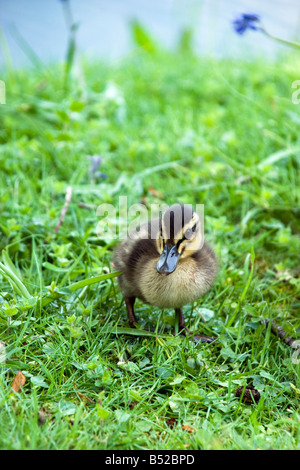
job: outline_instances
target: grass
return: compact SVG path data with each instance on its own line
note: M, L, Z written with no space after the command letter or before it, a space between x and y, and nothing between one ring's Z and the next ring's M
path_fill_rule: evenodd
M207 449L296 449L300 447L299 365L292 361L293 351L275 336L263 322L267 318L275 321L291 336L299 339L299 270L300 226L299 209L300 167L299 108L291 102L291 83L298 78L297 59L272 63L256 60L251 63L224 59L197 58L190 52L167 53L155 49L148 53L139 51L119 64L84 63L84 83L70 77L66 85L64 67L57 65L26 70L7 70L5 78L7 104L0 107L0 247L2 254L0 277L0 338L5 344L5 361L2 356L0 390L0 449L169 449L184 450ZM142 328L157 327L156 335L130 331L124 304L115 279L110 276L112 250L115 242L98 236L96 208L104 202L118 207L119 196L128 196L128 206L141 201L149 208L152 203L205 203L205 234L215 248L220 261L219 275L213 289L196 304L184 307L189 328L219 338L214 344L195 344L185 338L160 333L164 328L173 326L175 314L138 303L136 312ZM262 394L259 403L248 405L235 396L235 389L251 384ZM101 170L107 177L89 171L91 162L87 155L102 155ZM19 393L11 392L11 384L18 370L27 378ZM62 224L56 232L67 190L71 185L72 197ZM96 275L98 283L89 283Z

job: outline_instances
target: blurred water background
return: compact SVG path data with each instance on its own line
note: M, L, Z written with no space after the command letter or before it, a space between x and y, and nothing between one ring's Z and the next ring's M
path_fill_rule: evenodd
M189 28L194 31L194 50L199 54L214 56L246 57L261 56L272 58L281 50L284 54L285 47L271 40L259 33L250 31L240 38L233 30L232 21L239 13L248 12L260 14L266 29L271 33L286 39L298 40L300 36L300 4L298 0L84 0L70 0L73 21L79 23L77 34L77 44L79 51L89 57L115 61L121 58L132 50L133 44L130 33L130 22L137 19L163 47L170 49L176 48L180 35L184 29ZM29 47L33 50L39 60L45 63L61 61L65 59L68 32L64 10L64 2L60 0L0 0L0 25L8 47L13 66L17 67L31 65ZM0 65L3 65L3 35L2 33Z

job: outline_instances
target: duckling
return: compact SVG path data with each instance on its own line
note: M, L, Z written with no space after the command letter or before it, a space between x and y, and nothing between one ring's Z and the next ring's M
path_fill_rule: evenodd
M145 303L162 308L172 308L177 312L179 331L183 334L193 334L186 328L183 314L182 307L187 304L197 300L210 289L215 279L217 271L217 260L213 250L202 238L199 214L195 213L189 204L182 205L174 204L165 211L160 217L138 227L129 236L126 240L119 245L114 254L113 263L116 269L123 272L118 278L119 286L123 293L128 315L130 326L134 328L137 321L134 311L134 303L137 298ZM210 342L214 339L204 335L197 335L197 341Z

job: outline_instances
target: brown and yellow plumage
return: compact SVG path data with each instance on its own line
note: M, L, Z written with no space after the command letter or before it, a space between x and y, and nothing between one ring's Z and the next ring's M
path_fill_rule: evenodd
M179 310L179 329L188 332L185 326L182 310L182 306L197 300L209 290L215 278L217 270L217 259L211 247L202 239L199 215L188 205L174 204L163 213L161 217L144 224L131 234L124 242L120 244L115 252L113 262L116 269L122 271L118 281L125 298L130 324L133 328L136 321L133 305L137 297L144 302L162 308L173 308ZM202 340L210 340L203 336Z

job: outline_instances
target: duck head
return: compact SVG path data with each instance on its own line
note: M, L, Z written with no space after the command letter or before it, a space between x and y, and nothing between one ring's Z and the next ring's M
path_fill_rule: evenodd
M201 248L203 243L203 238L200 225L200 219L198 214L192 210L191 205L187 205L174 204L163 213L161 217L156 242L157 248L160 255L157 265L157 272L165 275L173 273L181 260L189 257Z

